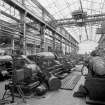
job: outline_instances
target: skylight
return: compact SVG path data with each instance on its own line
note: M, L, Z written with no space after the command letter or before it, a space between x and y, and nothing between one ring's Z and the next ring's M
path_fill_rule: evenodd
M80 1L80 0L38 0L39 3L48 10L48 11L55 19L59 19L72 18L72 12L76 10L79 10L81 8ZM91 15L104 13L105 9L105 0L81 0L81 1L82 7L84 12L87 12L87 15ZM85 28L83 27L79 27L75 26L77 27L73 26L74 27L69 26L64 28L74 37L74 38L80 42L81 41L83 41L87 40L86 35ZM99 42L98 41L100 37L100 35L96 35L96 30L98 27L98 25L87 25L86 27L88 31L87 32L89 39L87 39L95 42ZM80 36L81 36L81 40L80 41Z

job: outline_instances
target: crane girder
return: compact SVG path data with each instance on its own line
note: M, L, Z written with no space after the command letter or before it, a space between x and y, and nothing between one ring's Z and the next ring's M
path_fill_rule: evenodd
M77 26L79 22L80 23L91 24L96 24L100 22L105 21L105 14L97 14L93 15L88 15L85 19L75 20L73 18L59 19L51 22L50 24L54 25L52 26L58 26L56 27L61 26L71 26L69 25L73 26Z
M68 21L70 20L58 22L54 23L55 26L63 26L61 25L65 26L72 25L77 26L78 23L83 23L84 22L86 24L93 23L91 24L96 24L101 21L105 21L105 17L103 18L98 18L90 19L86 19L82 21L78 21L72 20Z

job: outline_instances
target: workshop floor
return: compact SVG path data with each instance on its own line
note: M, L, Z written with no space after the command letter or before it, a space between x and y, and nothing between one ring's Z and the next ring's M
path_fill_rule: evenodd
M81 78L73 90L64 90L60 89L59 91L51 92L49 92L45 95L41 97L36 97L29 99L27 99L27 103L23 103L21 99L21 101L19 100L18 104L14 104L17 105L87 105L85 101L85 99L81 98L74 98L73 95L74 91L78 90L79 85L84 83L84 77L81 77ZM3 93L4 86L3 88L4 85L3 81L1 84L0 82L0 99L2 95L1 94L2 93ZM71 73L81 73L77 71L73 72ZM8 104L11 105L15 105L13 104Z

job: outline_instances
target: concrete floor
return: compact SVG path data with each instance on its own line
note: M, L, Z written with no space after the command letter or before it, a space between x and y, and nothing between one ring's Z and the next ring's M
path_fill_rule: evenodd
M58 90L60 91L50 92L45 95L45 98L41 98L37 99L39 98L34 98L27 101L28 105L86 105L85 100L85 99L78 98L74 98L73 95L74 91L76 91L77 90L79 85L82 83L83 85L83 82L84 78L82 77L80 81L78 83L74 89L75 90L70 91L72 90L60 90L62 89Z
M64 90L60 89L59 91L51 92L49 92L45 95L41 97L36 97L28 99L27 98L27 103L23 103L22 100L19 99L18 103L16 103L14 104L17 105L87 105L85 101L85 99L81 98L74 98L73 95L74 91L77 91L80 84L84 84L84 77L82 76L80 80L73 90ZM4 85L4 83L0 83L0 94L3 93ZM74 72L72 73L81 73L76 71ZM13 103L8 105L14 105ZM17 99L16 100L17 102Z

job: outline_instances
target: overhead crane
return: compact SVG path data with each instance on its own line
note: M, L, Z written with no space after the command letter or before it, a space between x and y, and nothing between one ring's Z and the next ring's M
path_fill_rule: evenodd
M101 14L87 15L84 11L83 13L80 11L75 11L79 13L77 13L78 16L76 17L80 19L76 19L73 15L72 18L60 19L50 22L50 24L54 27L58 27L63 26L69 28L75 26L80 27L84 27L85 29L87 40L89 40L87 31L86 26L89 25L96 25L101 24L101 22L105 21L105 14ZM85 16L82 15L86 14L85 15Z
M92 15L87 15L83 20L82 22L82 19L76 20L73 18L60 19L56 20L50 22L50 24L56 27L63 26L68 27L75 26L79 26L79 23L86 25L89 24L98 24L100 22L105 21L105 14L96 14Z
M87 29L87 27L86 26L91 24L92 25L96 25L103 21L105 21L105 14L101 14L87 15L87 12L84 12L83 9L81 0L79 0L80 4L80 9L78 10L74 10L76 11L72 12L72 18L68 18L55 20L50 22L49 24L50 24L55 27L59 27L62 26L70 28L70 27L75 26L80 27L84 27L85 29L86 36L88 41L89 39ZM81 42L81 38L80 36L80 40Z

